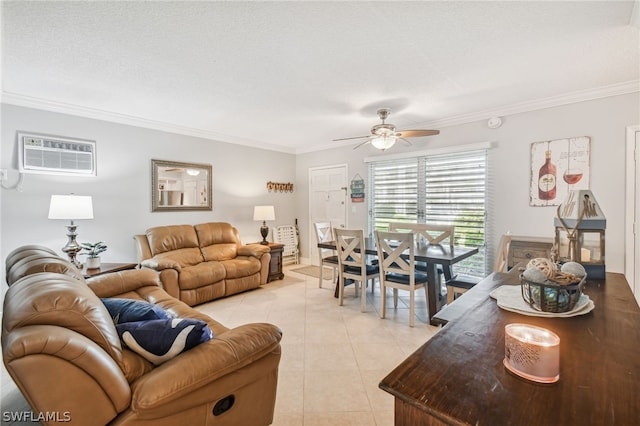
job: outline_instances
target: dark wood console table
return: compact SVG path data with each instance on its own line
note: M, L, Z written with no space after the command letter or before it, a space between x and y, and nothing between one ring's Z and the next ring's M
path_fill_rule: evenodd
M584 290L595 303L595 309L588 314L569 318L546 318L527 316L502 310L488 294L502 284L517 284L513 274L493 273L449 306L458 305L456 311L442 312L445 327L382 380L379 387L395 396L395 425L603 425L637 425L640 419L640 309L623 275L607 272L605 280L588 280ZM503 365L504 353L504 325L516 322L536 325L552 330L560 337L560 381L554 384L542 385L528 382L508 372Z

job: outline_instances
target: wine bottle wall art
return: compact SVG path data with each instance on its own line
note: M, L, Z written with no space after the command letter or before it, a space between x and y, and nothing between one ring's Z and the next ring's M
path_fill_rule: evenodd
M571 138L531 143L531 171L530 206L556 206L561 204L570 189L589 189L590 141L590 137L584 136Z

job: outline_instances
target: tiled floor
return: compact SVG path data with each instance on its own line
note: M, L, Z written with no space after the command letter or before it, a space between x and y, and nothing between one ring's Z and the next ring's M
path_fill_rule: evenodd
M427 324L426 303L424 291L417 292L416 321L414 329L408 326L408 293L401 291L398 309L394 310L390 290L388 294L387 319L379 319L380 292L377 280L373 295L367 289L367 311L362 313L352 285L346 288L344 306L338 306L332 281L325 280L322 288L318 288L318 279L290 271L299 265L285 267L285 278L268 284L258 289L196 307L230 328L250 322L271 322L283 330L282 351L274 425L312 426L317 425L393 425L393 397L378 388L378 383L399 363L436 333L438 329ZM24 410L28 408L3 368L2 383L2 411Z

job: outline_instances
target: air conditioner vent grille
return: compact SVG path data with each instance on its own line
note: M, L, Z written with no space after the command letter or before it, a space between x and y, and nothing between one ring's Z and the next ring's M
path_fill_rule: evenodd
M21 172L34 173L85 175L96 175L95 141L91 141L32 134L19 134L20 154L20 161L19 168Z

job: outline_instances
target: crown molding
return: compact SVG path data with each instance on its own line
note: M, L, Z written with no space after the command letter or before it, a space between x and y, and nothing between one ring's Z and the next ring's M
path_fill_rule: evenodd
M0 103L30 108L100 120L104 121L184 135L222 142L293 154L294 150L290 148L257 141L238 138L233 136L196 128L187 127L168 122L159 121L82 106L38 98L10 92L2 91Z
M593 100L608 97L640 92L640 80L626 81L628 82L619 83L601 87L567 93L560 95L512 104L485 110L422 123L420 125L438 128L446 127L484 120L488 119L495 116L501 117L570 104Z
M55 112L162 131L219 141L225 143L237 144L257 148L293 154L300 154L314 152L344 146L343 144L325 144L317 149L301 148L297 149L239 138L206 130L182 126L172 123L164 122L87 107L28 96L10 92L2 91L1 98L1 103ZM420 125L437 128L449 127L487 119L494 116L507 116L537 110L608 97L640 92L640 79L606 86L568 93L556 96L528 101L518 103L422 123Z

